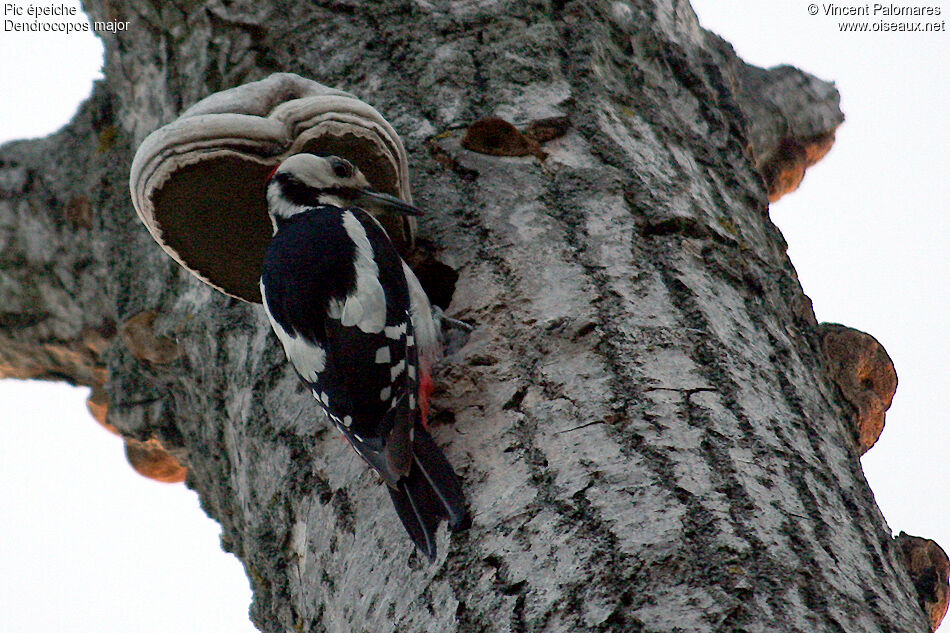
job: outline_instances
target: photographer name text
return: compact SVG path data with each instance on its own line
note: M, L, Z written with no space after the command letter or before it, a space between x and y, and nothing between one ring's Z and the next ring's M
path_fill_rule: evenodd
M893 4L876 3L872 4L847 4L826 3L819 5L809 5L809 10L814 16L813 8L820 6L821 14L826 16L871 17L886 17L909 16L927 17L940 16L942 12L942 7L936 5L930 6L901 6Z

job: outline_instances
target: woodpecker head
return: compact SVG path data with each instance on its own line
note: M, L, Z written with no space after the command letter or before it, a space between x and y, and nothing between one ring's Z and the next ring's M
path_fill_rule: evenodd
M273 221L285 220L314 206L324 204L343 208L357 206L377 215L388 212L394 212L405 215L421 215L421 210L393 196L373 190L365 177L356 166L344 159L334 156L317 156L313 154L296 154L283 161L272 173L267 182L268 209Z

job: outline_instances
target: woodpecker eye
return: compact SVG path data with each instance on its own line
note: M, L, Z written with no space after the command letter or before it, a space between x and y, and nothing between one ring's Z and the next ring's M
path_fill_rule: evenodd
M347 161L341 159L333 162L332 167L334 174L339 178L343 179L350 178L353 174L353 166Z

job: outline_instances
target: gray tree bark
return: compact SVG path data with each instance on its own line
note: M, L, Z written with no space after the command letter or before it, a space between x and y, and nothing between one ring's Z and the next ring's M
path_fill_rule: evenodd
M851 407L825 373L817 324L768 211L768 200L794 187L804 169L826 151L841 120L834 87L789 67L764 71L743 65L728 45L702 29L687 2L676 0L510 2L490 0L143 1L85 0L93 20L130 20L129 31L106 35L105 77L68 127L48 138L0 147L0 233L2 240L0 367L4 375L64 380L94 387L93 404L128 439L160 442L166 460L182 464L207 513L223 525L222 546L242 559L253 587L252 621L263 631L928 631L914 588L860 469ZM192 278L159 250L137 219L128 199L127 173L136 145L202 96L285 70L352 92L379 109L401 134L409 150L415 201L429 212L420 222L421 239L449 268L427 282L452 297L447 312L476 326L439 365L434 433L463 479L475 520L469 532L440 536L438 562L430 566L413 551L380 484L329 427L293 375L259 307L227 298ZM495 156L464 148L460 142L471 122L499 116L521 127L556 116L562 121L525 157Z

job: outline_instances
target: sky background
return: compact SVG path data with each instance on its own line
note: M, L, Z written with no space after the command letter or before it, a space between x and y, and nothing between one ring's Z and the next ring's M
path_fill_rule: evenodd
M831 153L808 172L800 189L772 206L771 217L785 235L793 263L821 321L838 322L873 334L895 362L900 384L881 439L862 460L866 476L891 529L933 539L950 549L950 511L945 490L950 479L950 435L940 394L950 393L950 335L946 315L950 306L948 239L950 235L950 115L949 33L842 33L837 25L844 19L809 14L804 0L692 0L702 23L731 42L744 60L764 67L789 63L837 84L846 118ZM0 381L0 482L0 508L0 566L6 579L0 597L0 630L7 633L254 632L246 616L251 592L239 561L219 549L219 527L200 510L196 495L181 485L160 484L136 475L125 461L121 440L100 428L85 411L86 391L53 384ZM61 35L0 32L0 141L47 135L67 122L100 73L103 48L92 33ZM929 3L894 2L901 6L943 6L942 20L950 19L950 6L934 0Z

